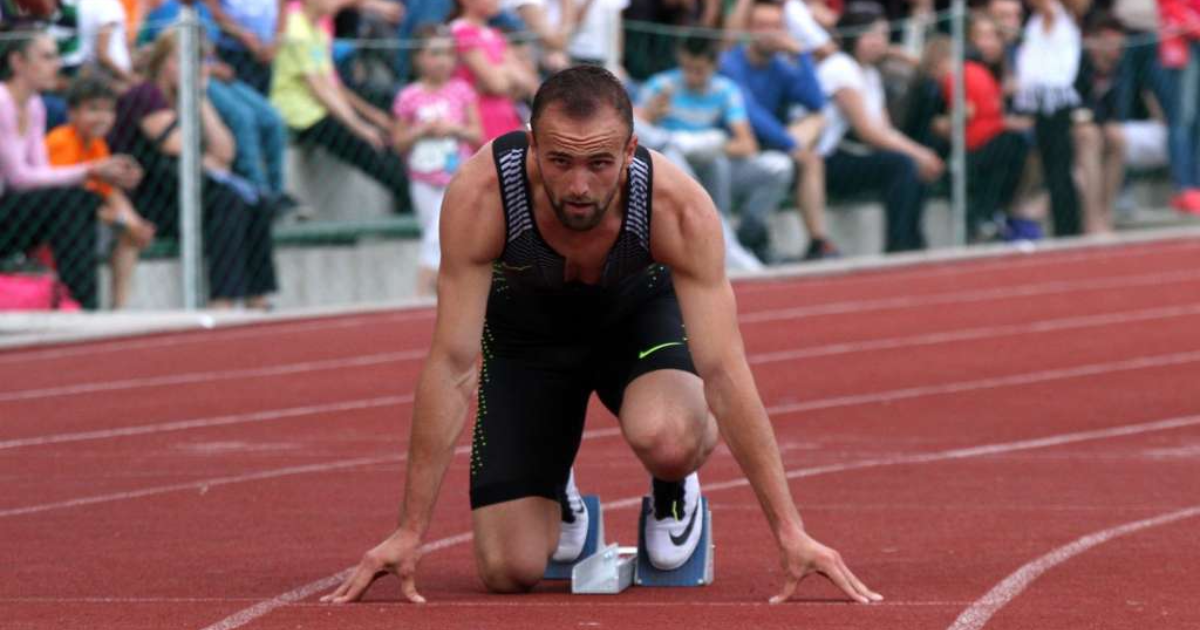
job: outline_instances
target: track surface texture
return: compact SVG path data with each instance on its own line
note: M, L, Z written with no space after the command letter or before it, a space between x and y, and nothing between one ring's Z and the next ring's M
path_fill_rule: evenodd
M766 604L783 583L777 553L754 497L728 451L720 446L700 474L713 510L717 549L716 584L700 589L632 589L619 596L571 597L566 583L548 583L526 596L489 596L476 577L469 535L466 448L460 448L444 486L418 578L427 606L404 604L395 579L381 579L358 605L335 606L318 603L352 564L392 528L402 487L414 384L434 323L431 310L404 310L0 352L0 628L232 629L237 628L777 628L834 629L1200 628L1200 240L1167 240L737 285L742 332L808 530L841 551L852 569L887 600L858 606L820 579L810 578L790 604ZM620 437L614 419L593 402L576 470L581 489L605 501L609 539L635 544L636 506L650 482Z

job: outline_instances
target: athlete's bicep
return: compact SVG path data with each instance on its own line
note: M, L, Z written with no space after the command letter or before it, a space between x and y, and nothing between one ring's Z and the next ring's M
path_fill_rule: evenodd
M668 210L654 225L652 236L655 258L670 267L688 335L689 348L700 376L713 375L744 359L740 334L737 324L735 298L724 268L724 244L722 226L718 212L707 194L689 179L663 194Z
M439 224L442 253L438 279L438 305L431 357L450 361L456 369L470 370L480 354L480 342L491 282L492 262L498 255L503 243L503 219L497 207L498 194L489 194L493 187L487 185L487 173L478 155L464 165L464 172L449 185L443 200Z

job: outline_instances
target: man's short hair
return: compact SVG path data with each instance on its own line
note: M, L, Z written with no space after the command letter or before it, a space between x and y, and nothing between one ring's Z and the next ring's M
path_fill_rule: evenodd
M548 78L539 88L534 98L530 124L536 135L537 123L545 109L553 104L561 104L562 111L572 120L585 120L593 117L602 106L607 105L613 108L632 134L633 126L632 104L624 87L614 75L602 67L591 65L581 65L557 72Z
M80 76L71 82L66 92L65 97L69 108L73 109L88 101L97 100L106 100L115 102L117 98L116 92L106 80L98 76Z
M853 57L858 40L879 21L887 19L880 6L873 3L854 2L848 5L837 24L837 29L841 35L841 47L843 51Z
M1100 10L1093 13L1084 20L1084 34L1093 35L1105 31L1110 31L1122 33L1126 32L1124 24L1113 14L1103 10Z
M702 34L695 34L687 36L683 39L678 48L679 52L693 58L703 58L712 62L716 61L718 54L718 41L710 36Z

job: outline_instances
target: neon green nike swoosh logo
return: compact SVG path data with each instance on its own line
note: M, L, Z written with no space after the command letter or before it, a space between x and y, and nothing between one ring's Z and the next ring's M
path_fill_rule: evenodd
M639 353L639 360L645 358L651 354L667 347L684 345L682 342L668 342L653 347Z

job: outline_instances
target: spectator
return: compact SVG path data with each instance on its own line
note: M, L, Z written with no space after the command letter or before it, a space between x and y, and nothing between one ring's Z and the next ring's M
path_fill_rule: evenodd
M205 0L206 5L222 31L221 37L215 40L220 58L232 67L237 79L263 95L269 94L271 81L271 68L279 48L279 36L285 28L285 0Z
M935 181L944 171L944 163L933 151L909 138L893 127L887 112L882 79L876 66L888 52L888 25L876 7L850 7L838 22L842 34L841 51L826 58L818 67L818 76L830 102L826 109L827 125L817 146L826 163L827 189L834 194L845 194L868 188L878 189L883 194L887 220L885 251L892 252L919 249L926 246L921 223L927 182Z
M899 128L905 135L917 142L932 149L943 158L949 153L950 128L947 114L948 100L943 93L944 76L952 69L951 39L943 35L935 35L926 41L914 74L904 89L902 114L896 117L903 121Z
M742 218L738 231L738 240L761 260L771 258L767 218L781 204L792 178L791 158L777 151L760 151L750 124L741 90L731 79L716 75L717 40L697 35L684 39L678 53L679 68L653 76L641 90L635 112L640 123L638 133L650 148L664 149L667 154L681 155L712 197L718 210L730 217L739 201Z
M1081 102L1074 86L1082 53L1080 32L1073 15L1057 0L1034 0L1031 4L1033 13L1024 30L1024 37L1017 54L1016 69L1017 90L1014 105L1017 112L1034 118L1037 148L1041 158L1043 176L1050 193L1054 234L1059 237L1077 235L1082 232L1079 197L1073 177L1075 159L1071 134L1074 114ZM1089 0L1075 0L1076 8L1080 9Z
M67 92L67 101L69 108L69 123L53 130L46 138L46 146L51 164L58 166L70 166L105 159L111 154L104 138L111 131L115 119L116 93L100 78L79 77L75 80ZM156 228L137 213L125 192L93 177L87 184L87 189L99 194L104 200L98 215L103 224L99 238L101 253L107 253L107 247L114 240L110 261L112 272L111 296L113 308L119 310L127 304L132 287L133 272L140 254L153 240Z
M657 25L665 25L685 27L692 26L717 28L721 17L722 0L630 0L623 14L623 49L624 68L634 82L640 83L652 76L675 67L675 50L679 39L677 35L662 32Z
M576 22L576 11L575 0L501 0L502 11L514 13L522 23L522 29L531 32L540 46L540 65L549 74L569 67L569 59L566 53L566 47Z
M271 215L264 207L248 205L239 191L231 185L229 170L236 153L233 137L209 101L203 98L200 105L200 124L204 174L201 204L204 248L207 255L210 307L223 309L232 308L237 300L244 300L246 307L265 310L270 307L267 296L277 288L271 237ZM108 142L114 150L127 151L137 157L147 172L146 180L133 192L133 203L156 226L160 235L176 237L180 234L179 205L179 156L184 146L177 107L179 80L177 31L166 31L159 36L147 58L148 80L134 87L119 99L116 123ZM200 80L207 81L206 70Z
M1163 104L1170 129L1169 140L1172 175L1177 190L1171 205L1182 212L1200 215L1200 0L1160 0L1159 4L1164 36L1160 44L1160 60L1165 72L1167 90L1169 95Z
M233 172L248 182L254 189L249 201L256 204L260 195L265 204L278 213L295 207L298 203L285 192L285 154L287 139L287 129L280 115L264 96L246 83L236 78L234 69L211 54L212 42L221 38L221 31L213 15L205 4L197 4L197 14L206 34L204 62L210 73L205 94L235 138L236 150ZM177 23L181 6L178 0L165 0L149 13L145 28L139 35L139 41L153 42L162 31Z
M1086 49L1076 86L1081 98L1086 116L1076 123L1073 130L1077 158L1076 170L1084 211L1084 231L1089 234L1111 233L1113 229L1113 207L1124 180L1127 160L1143 168L1166 165L1166 127L1160 123L1145 120L1121 122L1118 117L1119 74L1126 38L1122 25L1107 13L1097 13L1089 20L1085 39Z
M1010 69L1016 65L1016 55L1023 29L1024 17L1024 7L1021 0L988 0L986 7L986 13L996 25L1003 43L1005 63L1006 67ZM1005 92L1009 92L1009 86L1005 83Z
M37 93L54 85L60 65L55 42L49 35L39 31L20 30L5 33L0 45L0 256L20 254L45 242L49 243L59 275L77 301L87 310L98 307L96 268L94 262L97 232L97 212L101 204L100 196L82 186L89 176L120 187L135 186L142 173L128 156L116 156L67 167L53 167L49 163L45 145L45 112Z
M92 68L107 74L115 81L114 86L119 93L137 82L138 78L133 71L133 63L127 34L128 22L125 9L120 0L78 0L74 5L78 42L78 48L63 60L71 75L85 68Z
M411 197L422 229L422 242L418 262L417 295L434 296L440 257L438 217L446 187L459 164L468 157L483 138L475 91L463 80L452 76L456 64L453 42L447 29L429 25L418 30L419 48L413 59L419 79L398 94L393 107L395 122L393 140L396 151L407 156Z
M619 65L623 62L619 56L621 48L612 46L611 33L621 32L620 14L629 6L629 0L582 0L576 3L576 24L567 47L567 51L573 63L579 64L583 63L606 66L610 64Z
M749 30L754 36L750 43L740 44L722 55L720 72L738 84L745 99L748 116L758 142L765 148L784 152L791 156L797 170L796 197L809 239L805 260L814 260L836 255L837 251L828 238L825 219L825 181L824 162L815 147L823 122L821 114L825 101L809 54L790 54L791 47L784 26L783 7L772 0L758 0L752 7L749 18Z
M980 239L980 225L1005 213L1010 219L1016 215L1019 221L1007 221L1009 225L1025 225L1019 220L1025 220L1012 205L1027 159L1029 144L1025 136L1033 122L1027 118L1007 115L1001 83L1005 56L1004 44L998 25L985 13L972 14L968 27L970 53L963 70L966 108L967 189L968 237L971 241ZM947 102L952 102L953 76L948 65L941 70L943 94Z
M515 101L532 96L540 83L535 70L515 54L499 31L487 25L487 21L498 13L498 0L457 0L457 14L450 25L456 45L459 62L454 75L468 82L479 94L478 106L482 122L483 141L487 142L507 132L523 128L524 122L518 112Z
M319 22L332 14L343 0L304 0L300 9L290 13L287 18L284 42L275 60L271 100L301 146L321 146L338 158L358 168L388 188L392 193L398 210L407 210L408 194L403 162L389 147L391 121L388 115L341 85L334 71L330 35L319 27Z

